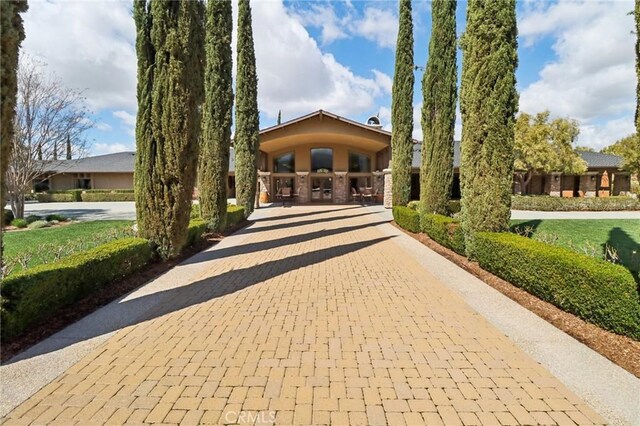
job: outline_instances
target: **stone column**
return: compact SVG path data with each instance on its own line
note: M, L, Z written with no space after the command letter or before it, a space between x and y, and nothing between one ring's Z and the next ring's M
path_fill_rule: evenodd
M613 195L617 195L626 196L632 195L630 191L631 191L631 177L629 173L621 172L616 172L613 176Z
M598 172L587 172L580 177L579 189L585 197L596 197Z
M260 202L263 203L273 201L269 199L272 195L270 190L271 176L271 172L258 171L258 178L260 190Z
M372 183L374 194L384 194L384 188L385 176L384 172L376 171L372 173L373 177L371 178L373 179Z
M561 197L562 193L562 173L555 172L550 173L549 195L555 197Z
M295 202L304 203L309 203L309 183L308 178L309 172L296 172L297 177L296 180L296 188L293 190L299 193L298 198Z
M334 193L334 202L343 204L347 202L349 198L348 184L347 173L345 170L340 172L335 172Z
M384 197L383 204L385 208L392 208L392 172L391 168L383 169L384 177Z

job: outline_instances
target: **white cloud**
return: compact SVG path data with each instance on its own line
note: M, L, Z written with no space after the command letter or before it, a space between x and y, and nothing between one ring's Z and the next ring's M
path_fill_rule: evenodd
M374 74L376 82L383 91L388 94L392 94L392 87L393 81L391 77L385 73L375 69L371 70Z
M96 129L104 132L108 132L112 130L112 127L107 123L101 121L97 121L94 125L94 129L95 127Z
M519 31L526 44L532 44L541 37L551 36L555 38L553 48L557 58L544 66L540 73L540 79L522 90L520 98L520 111L533 113L548 109L554 116L567 116L577 119L581 125L581 134L577 143L597 148L612 143L622 130L631 128L635 103L635 60L634 49L635 37L631 34L634 19L626 14L633 9L633 1L610 2L578 1L562 1L546 7L535 6L526 11L519 23Z
M132 144L116 143L109 144L103 143L96 143L91 146L90 151L90 155L99 155L108 154L126 151L134 151L136 147Z
M390 10L386 9L382 9L375 7L367 7L364 11L364 15L353 23L353 32L367 39L375 42L381 47L386 48L395 49L398 30L398 19L397 14Z
M136 123L136 116L127 112L122 110L117 110L119 111L113 111L112 114L116 117L120 119L123 123L124 124L131 127L135 127Z
M321 38L323 44L328 44L334 41L348 37L346 28L351 18L348 14L338 19L335 9L329 2L328 4L313 4L310 9L295 12L294 16L298 19L301 24L322 29Z
M23 51L30 55L42 58L59 77L66 86L84 90L89 104L95 110L115 108L136 109L135 87L136 83L135 28L131 14L131 2L115 1L48 1L34 3L24 15L26 38L23 44Z

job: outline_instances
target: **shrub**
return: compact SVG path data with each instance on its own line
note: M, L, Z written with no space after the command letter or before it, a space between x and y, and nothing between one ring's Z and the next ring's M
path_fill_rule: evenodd
M14 216L12 210L8 209L4 209L4 225L7 226L11 224L15 217Z
M461 210L461 201L459 200L450 200L448 204L450 214L453 215L459 213Z
M465 246L464 237L459 220L445 216L434 214L423 214L420 219L421 230L425 233L432 239L442 245L455 251L460 254L465 254Z
M190 246L195 244L201 240L203 235L207 232L207 223L200 219L196 219L190 221L188 229L188 234L186 246Z
M50 214L45 217L46 221L54 221L63 222L68 220L69 219L65 216L60 214Z
M72 201L77 202L83 201L82 200L81 195L83 191L82 189L75 189L65 192L71 195Z
M108 202L131 201L135 201L135 198L133 192L96 192L94 191L90 192L86 191L82 193L82 201L89 202Z
M416 211L419 209L419 204L420 204L419 200L412 200L414 201L410 201L407 205L407 207L413 210L417 210Z
M24 219L19 218L17 219L12 220L11 225L18 228L26 228L28 225L27 221Z
M244 214L244 208L240 206L232 205L227 205L227 219L226 228L229 228L241 222L245 219Z
M545 196L512 196L512 209L520 210L559 211L605 211L628 210L640 210L640 200L630 197L623 196L609 197L598 197L568 198Z
M28 229L37 229L44 228L50 226L50 225L47 221L41 220L37 220L28 224Z
M39 193L35 194L36 198L39 202L70 202L74 201L75 193L74 194L67 192L62 193Z
M99 289L140 269L152 259L152 251L148 241L140 238L127 238L114 241L65 258L57 262L41 265L19 272L4 279L0 285L2 296L0 311L2 322L2 340L9 339L18 335L28 327L42 321L55 314L58 309L71 304Z
M394 206L392 209L394 220L400 227L411 232L416 233L420 232L420 218L419 213L411 208L402 206Z
M194 219L201 218L200 207L200 205L198 204L192 204L190 215L190 219Z
M640 302L636 283L630 271L621 266L580 254L568 249L547 244L510 233L477 233L475 240L475 256L481 267L536 296L605 329L640 340Z
M36 215L30 215L25 218L25 219L27 222L27 224L30 224L34 222L42 220L42 216Z

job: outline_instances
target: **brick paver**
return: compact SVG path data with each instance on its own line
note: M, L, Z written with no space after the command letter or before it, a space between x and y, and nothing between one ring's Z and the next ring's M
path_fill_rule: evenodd
M7 424L119 424L123 423L208 424L426 424L430 425L601 424L606 422L567 388L436 279L390 238L374 227L380 220L366 209L350 207L296 207L292 209L273 209L274 215L253 224L241 246L212 250L203 273L197 280L166 290L161 296L164 303L151 311L146 320L125 328L10 413L4 420Z

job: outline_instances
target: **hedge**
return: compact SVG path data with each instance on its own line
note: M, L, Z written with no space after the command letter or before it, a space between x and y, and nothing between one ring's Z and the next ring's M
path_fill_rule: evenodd
M578 253L564 248L551 245L510 233L477 233L475 241L475 256L481 267L538 297L605 329L640 340L640 302L637 284L630 271L621 266Z
M63 193L39 193L35 194L37 200L42 203L51 202L74 202L75 193L65 192Z
M416 233L420 232L420 217L419 213L415 210L409 207L399 206L394 206L392 209L393 217L396 224L402 228L411 232Z
M559 211L606 211L629 210L640 210L640 200L632 197L623 196L607 197L596 197L568 198L545 196L512 196L512 209L520 210Z
M226 228L232 227L241 222L245 219L244 212L244 208L240 206L232 205L227 205L227 219Z
M110 202L131 201L135 201L135 197L133 192L88 192L84 191L81 196L83 201L88 202Z
M4 279L0 285L0 292L2 296L0 303L0 313L2 321L2 339L4 340L17 336L29 326L47 319L56 313L58 309L71 304L98 289L130 274L140 269L152 259L152 250L147 240L139 238L126 238L113 241L78 254L72 255L54 263L39 265L17 273Z
M200 219L192 219L189 224L187 241L186 245L189 246L193 245L201 240L203 235L207 232L207 226L206 222Z
M448 205L449 212L452 216L453 215L460 212L461 210L461 201L459 200L449 200ZM417 200L413 200L415 201L410 201L406 206L414 210L419 210L419 206L420 202Z
M463 232L459 220L450 217L434 214L426 214L421 216L420 220L421 230L425 233L432 239L442 245L453 250L458 253L464 255L465 253L465 245Z

